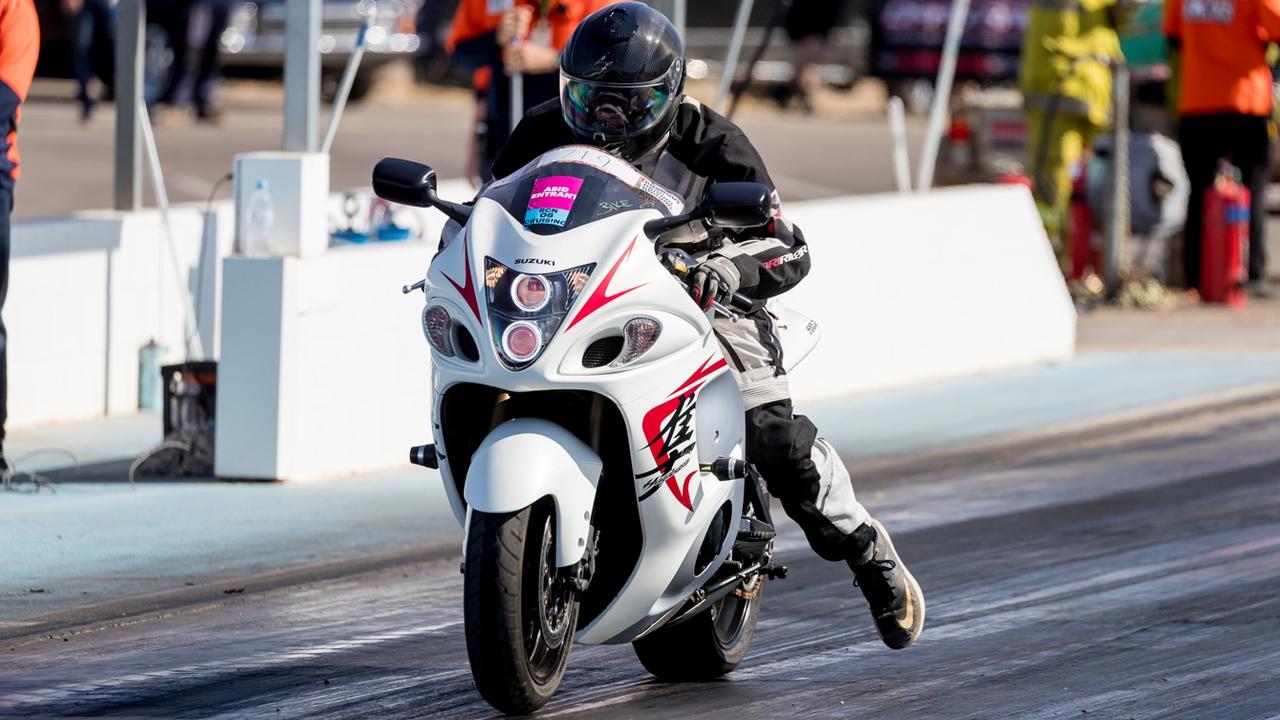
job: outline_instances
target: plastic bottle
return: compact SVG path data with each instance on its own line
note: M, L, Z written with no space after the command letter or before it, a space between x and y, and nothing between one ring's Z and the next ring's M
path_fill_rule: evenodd
M259 180L249 198L248 213L244 251L245 255L251 257L270 257L273 253L271 239L274 217L274 208L269 189L269 183L265 180Z

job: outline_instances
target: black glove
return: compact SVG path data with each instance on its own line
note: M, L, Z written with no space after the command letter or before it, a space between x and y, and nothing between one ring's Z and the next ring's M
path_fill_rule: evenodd
M715 301L723 303L737 291L740 279L738 271L731 261L724 257L712 256L697 266L689 273L687 283L690 295L703 311L709 310Z

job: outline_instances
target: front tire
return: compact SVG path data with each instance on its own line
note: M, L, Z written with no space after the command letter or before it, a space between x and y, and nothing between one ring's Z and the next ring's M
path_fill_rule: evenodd
M514 513L492 514L472 510L465 552L464 611L468 655L476 687L487 702L506 714L529 714L549 701L563 678L576 630L578 603L576 594L555 569L555 517L552 503L546 500Z
M711 680L732 672L744 659L754 635L760 606L764 579L757 576L749 598L735 590L696 616L675 626L661 628L633 642L633 647L643 666L660 680L671 682L694 682Z

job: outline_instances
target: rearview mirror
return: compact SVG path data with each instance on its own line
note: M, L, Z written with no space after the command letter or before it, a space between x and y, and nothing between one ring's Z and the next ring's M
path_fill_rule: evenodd
M378 162L373 171L372 178L373 189L377 196L388 201L411 206L426 207L431 206L437 187L437 178L434 170L423 164L399 158L385 158Z
M436 195L437 176L432 168L423 164L399 158L385 158L377 163L372 174L372 183L375 194L386 201L418 207L434 207L460 224L466 224L472 207L443 200Z
M758 227L766 224L770 221L773 211L772 192L766 184L755 182L720 182L709 186L703 201L707 221L713 226L729 228L745 228Z

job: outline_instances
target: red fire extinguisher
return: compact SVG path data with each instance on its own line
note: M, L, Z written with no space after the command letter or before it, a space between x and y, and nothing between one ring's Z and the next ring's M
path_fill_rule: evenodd
M1082 280L1089 272L1101 272L1102 264L1098 250L1092 244L1093 228L1092 213L1087 200L1087 166L1082 161L1073 171L1073 186L1069 204L1067 234L1071 261L1070 280Z
M1240 181L1239 171L1224 160L1220 163L1219 172L1213 185L1205 192L1200 293L1204 302L1221 303L1237 308L1245 306L1244 286L1247 276L1245 258L1248 248L1250 205L1250 192Z

